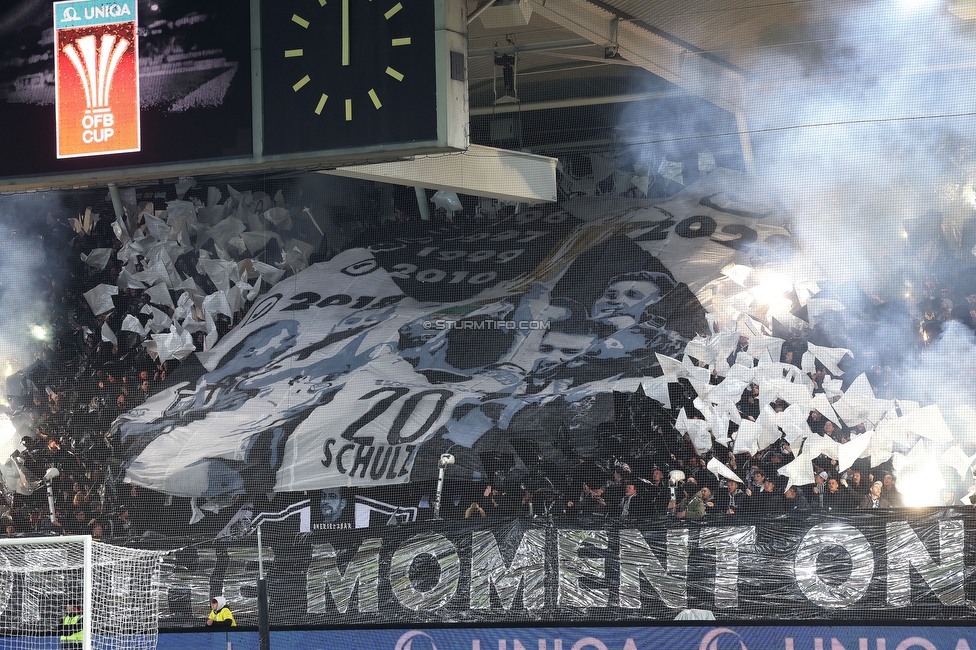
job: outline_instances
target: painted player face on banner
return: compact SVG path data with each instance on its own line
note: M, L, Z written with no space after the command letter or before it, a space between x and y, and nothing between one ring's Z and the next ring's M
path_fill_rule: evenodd
M346 506L347 502L341 495L341 489L337 489L323 490L320 503L320 509L324 523L334 523L340 518Z
M597 338L594 334L575 334L556 331L550 331L545 334L539 347L539 356L536 360L533 369L533 374L542 374L564 365L572 365L573 360L577 359L588 351Z
M661 286L665 286L668 290L674 286L674 282L666 274L640 271L613 278L600 297L594 302L590 319L624 328L641 321L641 317L647 307L659 301L663 294Z
M641 314L646 306L658 300L660 295L660 289L652 282L625 280L612 283L594 305L592 317L596 320L607 319L622 315L628 315L635 318Z

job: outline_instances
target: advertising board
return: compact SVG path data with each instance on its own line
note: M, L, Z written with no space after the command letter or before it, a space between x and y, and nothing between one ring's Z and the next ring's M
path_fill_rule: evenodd
M110 4L87 0L69 0L54 3L55 43L55 87L57 122L57 158L67 158L139 151L141 140L138 47L137 5L135 0L124 0Z
M682 625L651 627L473 628L394 630L388 629L293 631L271 632L271 647L330 648L334 647L371 648L378 650L733 650L967 650L976 646L976 634L967 627L919 626L719 626L713 625ZM162 650L224 650L229 638L235 650L258 649L258 632L236 632L228 635L199 633L160 634L158 648Z

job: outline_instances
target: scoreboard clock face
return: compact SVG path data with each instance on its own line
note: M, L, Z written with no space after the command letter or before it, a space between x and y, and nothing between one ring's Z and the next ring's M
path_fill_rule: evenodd
M434 0L264 0L261 15L263 80L264 154L273 155L313 151L407 144L434 140L437 135Z

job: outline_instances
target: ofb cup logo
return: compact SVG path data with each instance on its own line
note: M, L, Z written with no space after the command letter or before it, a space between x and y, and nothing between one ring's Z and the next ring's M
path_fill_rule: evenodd
M54 4L57 134L57 157L63 158L138 151L140 147L138 56L136 0L123 0L115 2L98 2L94 0L70 0Z
M90 35L78 38L74 43L69 43L61 49L74 66L82 83L87 105L86 116L91 114L102 115L102 119L85 118L85 126L90 129L102 124L109 128L102 129L105 138L111 137L113 133L111 127L113 123L109 99L111 87L119 61L131 44L128 40L109 34L103 34L100 43L96 43L96 36ZM83 139L87 142L102 141L97 131L88 130L84 133L92 136Z
M399 638L393 650L438 650L432 638L427 634L418 630L413 630L405 633ZM419 637L425 638L425 642L416 648L413 648L413 641Z
M699 650L749 650L738 633L728 628L717 628L708 632L703 638L699 646ZM721 644L719 640L725 639ZM731 639L728 637L735 637Z

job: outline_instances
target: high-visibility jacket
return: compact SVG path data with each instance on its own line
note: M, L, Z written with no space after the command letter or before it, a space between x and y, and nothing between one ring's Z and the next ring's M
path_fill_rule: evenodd
M83 642L83 633L82 614L76 615L66 615L63 622L62 631L71 633L60 636L60 640L66 642Z
M236 621L230 609L225 606L216 612L211 611L208 618L214 621L213 626L218 627L236 626Z

